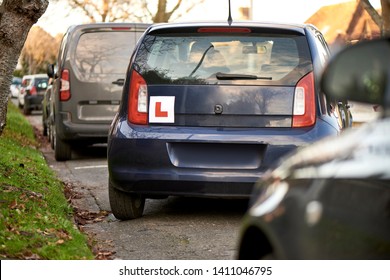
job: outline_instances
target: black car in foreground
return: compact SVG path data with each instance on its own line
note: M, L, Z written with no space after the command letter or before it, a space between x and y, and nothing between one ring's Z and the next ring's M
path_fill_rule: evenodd
M268 172L267 176L257 183L252 199L251 206L243 221L240 234L238 259L390 259L390 63L390 39L362 43L345 49L330 62L324 73L322 80L322 88L325 93L337 99L345 99L382 105L382 117L361 127L344 132L340 137L319 142L301 150L283 159L277 167Z
M114 118L108 138L109 195L111 208L115 216L120 219L130 219L140 217L144 208L145 198L171 196L196 196L226 198L248 198L256 181L276 160L298 147L306 146L324 137L339 134L341 130L330 101L319 89L319 78L329 55L328 47L321 33L312 25L275 24L251 22L238 22L230 25L226 22L212 23L198 23L162 24L152 26L146 30L130 61L118 114Z

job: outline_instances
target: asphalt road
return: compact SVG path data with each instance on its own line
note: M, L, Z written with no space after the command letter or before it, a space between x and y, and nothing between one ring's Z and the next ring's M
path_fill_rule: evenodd
M135 220L127 221L118 221L110 212L107 184L108 177L105 145L96 146L74 152L72 160L64 162L55 162L54 154L48 143L43 142L41 149L49 165L71 191L71 201L75 208L77 214L75 219L81 228L95 240L95 246L98 250L100 258L134 260L206 260L210 259L219 260L235 259L236 253L239 227L241 219L247 208L248 200L227 200L171 197L163 200L147 200L143 217ZM34 112L27 119L42 132L41 117L40 112Z

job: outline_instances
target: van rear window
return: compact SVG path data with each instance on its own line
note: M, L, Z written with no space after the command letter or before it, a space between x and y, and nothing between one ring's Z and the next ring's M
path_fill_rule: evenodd
M240 36L234 35L221 36L221 35L210 36L198 35L169 34L165 35L146 36L136 59L137 69L149 84L255 84L294 85L303 76L312 70L312 64L305 36L269 35L244 35Z
M136 43L132 36L134 37L133 32L92 32L90 33L85 33L80 36L74 56L75 70L76 74L81 80L96 81L100 75L121 74L125 73L129 63L130 57Z

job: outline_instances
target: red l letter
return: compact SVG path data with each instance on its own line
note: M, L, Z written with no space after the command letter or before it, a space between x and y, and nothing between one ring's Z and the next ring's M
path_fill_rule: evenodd
M156 102L155 109L155 116L158 117L168 117L168 112L166 111L161 111L161 102Z

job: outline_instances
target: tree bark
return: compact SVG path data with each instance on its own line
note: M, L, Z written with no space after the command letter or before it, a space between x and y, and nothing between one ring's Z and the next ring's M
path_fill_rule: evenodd
M390 36L390 0L381 0L381 15L378 13L368 0L360 0L359 2L362 6L369 14L373 20L379 27L381 31L381 36L386 37Z
M389 37L390 35L390 0L381 0L382 12L383 25L382 26L382 35L385 36Z
M377 24L379 28L382 28L382 23L383 21L381 15L379 15L379 14L371 4L369 1L370 0L360 0L360 4L367 12L375 23Z
M48 5L48 0L4 0L0 7L0 137L6 124L7 106L11 80L13 72L17 64L18 59L29 31L31 27L42 15L45 12Z
M156 23L168 22L168 21L174 12L179 8L182 3L182 0L177 0L177 2L176 4L171 11L167 11L167 0L159 0L158 3L158 7L157 12L153 18L153 22Z

